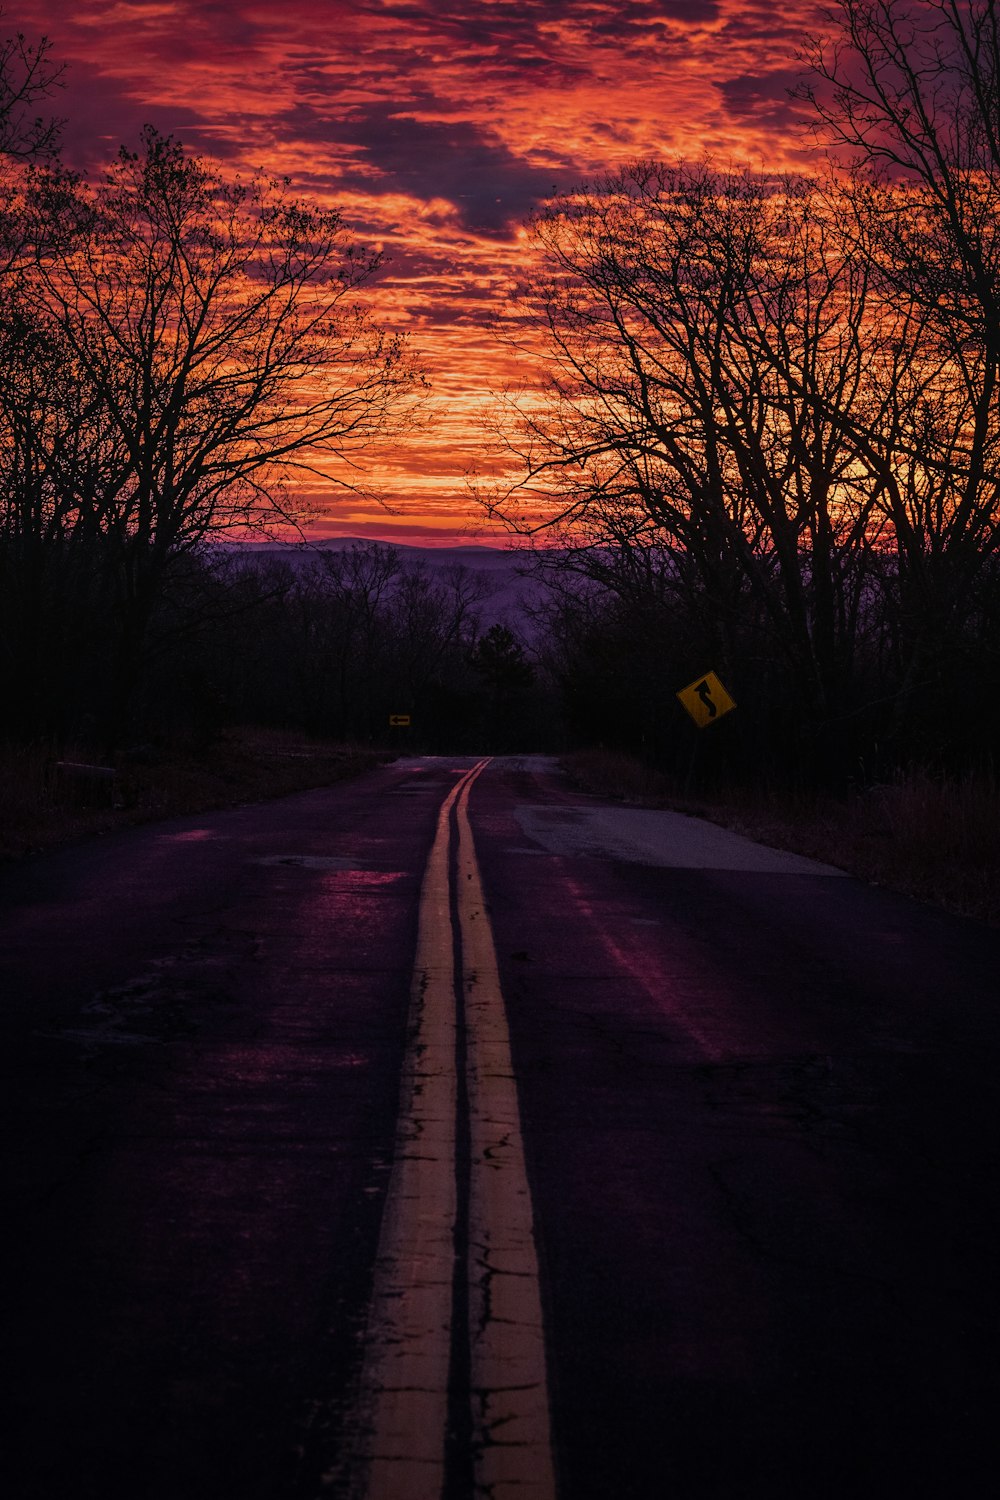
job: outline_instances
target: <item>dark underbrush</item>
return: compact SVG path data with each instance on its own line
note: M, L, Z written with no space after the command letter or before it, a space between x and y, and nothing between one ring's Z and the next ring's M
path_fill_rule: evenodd
M0 859L13 859L28 853L130 825L277 797L335 782L392 759L391 753L312 739L301 734L253 727L224 730L208 744L175 746L168 749L137 747L111 767L92 766L93 754L65 747L59 756L36 748L0 747Z

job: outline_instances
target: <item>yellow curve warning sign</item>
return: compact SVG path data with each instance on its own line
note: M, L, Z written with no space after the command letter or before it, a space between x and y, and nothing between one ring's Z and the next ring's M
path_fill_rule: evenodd
M736 703L715 673L710 671L697 679L676 694L678 699L699 728L703 728L714 722L736 707Z

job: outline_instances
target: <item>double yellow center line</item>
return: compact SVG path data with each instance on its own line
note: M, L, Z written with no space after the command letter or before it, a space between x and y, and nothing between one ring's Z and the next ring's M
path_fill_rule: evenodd
M555 1494L538 1267L509 1034L494 948L468 816L469 791L489 761L481 760L459 780L442 805L420 896L418 939L394 1165L382 1222L361 1384L352 1492L371 1500L440 1500L448 1481L448 1422L466 1427L473 1493L494 1500L552 1500ZM460 1187L459 1162L468 1153L467 1187ZM469 1345L455 1358L456 1331ZM456 1266L456 1246L462 1246L465 1264ZM465 1421L454 1422L457 1405Z

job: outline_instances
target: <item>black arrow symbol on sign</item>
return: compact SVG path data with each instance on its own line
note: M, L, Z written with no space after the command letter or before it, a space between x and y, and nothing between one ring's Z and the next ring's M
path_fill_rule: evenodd
M711 690L707 680L700 682L696 687L695 690L708 712L709 718L714 718L717 713L717 708L710 696Z

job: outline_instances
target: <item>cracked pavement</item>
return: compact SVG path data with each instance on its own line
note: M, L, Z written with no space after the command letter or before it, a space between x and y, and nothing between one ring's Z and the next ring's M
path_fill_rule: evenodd
M605 806L574 791L543 756L495 760L470 793L469 811L506 1017L532 1199L558 1500L876 1500L980 1494L982 1472L995 1467L1000 1337L997 1078L1000 1073L1000 935L830 872L665 815ZM469 761L407 760L328 790L116 834L0 871L0 1010L10 1442L4 1492L21 1500L355 1500L342 1471L396 1132L421 884L441 802ZM499 1300L521 1274L470 1227L468 1252L480 1280L467 1334L506 1326ZM502 1380L476 1381L480 1447L503 1450ZM451 1459L444 1500L467 1500L473 1463ZM483 1157L502 1159L512 1138L501 1110Z

